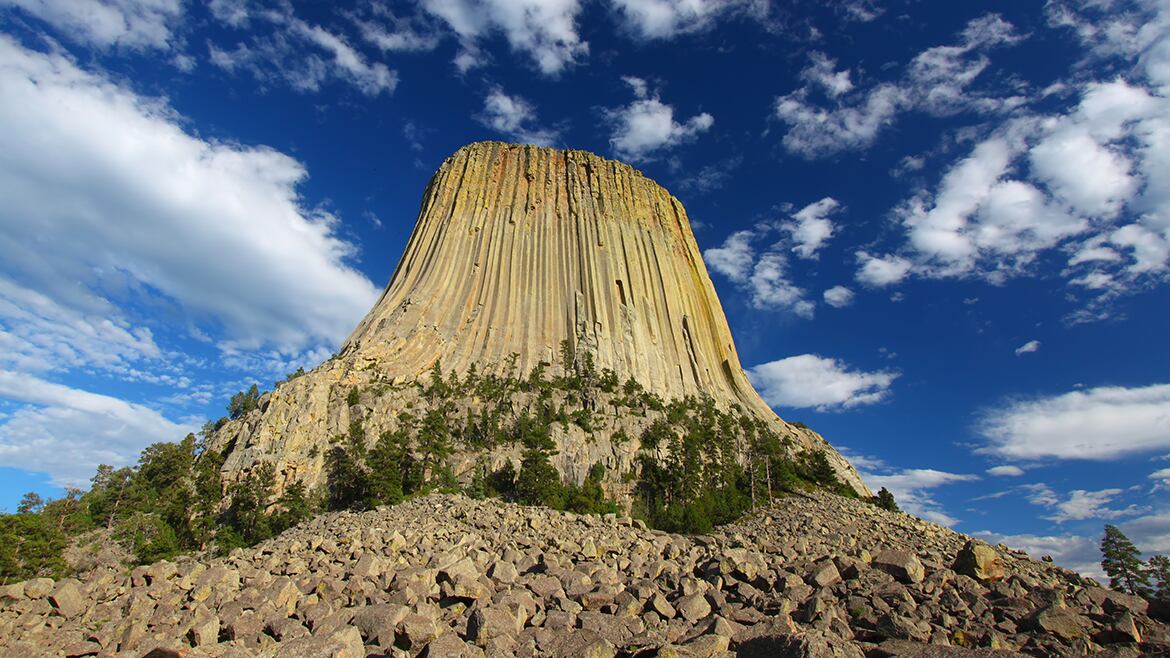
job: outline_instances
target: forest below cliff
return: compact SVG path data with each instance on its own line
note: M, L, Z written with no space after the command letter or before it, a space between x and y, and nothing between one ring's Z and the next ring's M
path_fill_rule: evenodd
M432 492L457 492L583 513L609 513L624 508L654 528L677 532L707 532L777 495L808 488L823 488L848 497L857 494L840 482L822 451L798 452L767 423L736 408L722 409L709 398L665 401L630 378L622 384L611 370L596 368L589 352L576 353L565 343L556 376L544 362L521 378L506 364L501 374L445 373L437 362L426 377L414 382L426 405L400 416L397 430L370 437L359 420L351 422L347 432L332 438L326 457L328 483L310 492L297 481L277 492L275 471L269 462L227 485L219 472L226 454L206 448L206 442L227 423L254 411L262 394L255 386L232 397L225 416L174 443L156 443L143 450L136 465L123 467L99 466L88 490L69 489L64 497L46 501L34 493L27 494L15 514L0 515L0 583L40 576L59 577L75 567L67 563L64 549L79 537L98 535L125 548L135 562L148 563L186 552L211 551L223 553L267 539L319 513L340 510L364 510ZM659 414L639 438L638 469L618 476L632 494L620 501L607 492L605 466L593 463L582 483L564 480L550 461L556 449L550 435L555 424L575 424L590 434L601 431L599 420L604 414ZM487 451L503 444L522 448L519 469L510 463L490 473L482 465L470 473L453 474L448 459L456 451ZM474 397L483 402L477 411L457 412L455 401ZM888 509L897 506L884 489L873 501ZM351 388L346 402L356 404L364 392ZM523 392L532 402L517 410L514 401ZM598 409L598 393L605 393L612 408ZM635 440L619 431L610 439L619 442Z

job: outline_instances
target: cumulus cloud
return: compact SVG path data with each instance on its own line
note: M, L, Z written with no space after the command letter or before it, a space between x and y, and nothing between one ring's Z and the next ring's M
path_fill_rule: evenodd
M805 206L785 220L761 222L751 229L738 231L729 236L722 246L704 250L704 258L708 266L729 278L750 295L750 305L760 309L782 309L806 319L814 316L815 303L807 299L807 292L794 282L789 271L789 252L805 259L816 258L818 252L835 233L835 226L829 217L840 209L840 204L833 198L827 197ZM826 303L843 307L852 301L852 292L841 285L825 292ZM757 257L756 242L766 244Z
M172 47L173 31L183 15L183 3L179 0L0 0L0 6L17 7L51 25L67 38L85 44L101 48L118 47L141 50L148 49L168 49Z
M979 476L971 474L959 474L931 469L904 469L886 474L861 473L862 478L872 490L877 490L884 487L892 493L900 508L905 511L941 525L954 526L959 520L947 514L932 496L929 490L956 483L980 480Z
M495 34L502 34L513 50L528 57L543 74L556 75L588 54L588 44L580 38L576 22L581 9L579 0L419 0L425 10L445 23L462 45L454 63L463 72L483 62L480 42Z
M0 458L6 466L47 474L57 486L85 486L99 464L123 465L134 462L141 449L153 442L177 440L198 429L194 424L172 422L153 409L116 398L54 384L30 375L0 370L0 397L25 404L0 423Z
M187 133L175 112L161 101L142 97L104 77L84 71L64 56L29 51L4 36L0 38L0 151L0 193L6 201L0 209L0 275L22 282L23 292L8 285L6 295L48 298L20 322L38 323L60 317L109 318L99 351L124 349L149 353L148 333L130 326L131 300L174 305L180 322L186 321L196 336L208 330L218 336L221 346L245 349L267 346L289 353L338 343L376 299L376 286L346 263L355 248L336 236L337 217L304 206L296 188L308 175L302 163L272 149L208 141ZM52 243L52 250L28 250L27 244Z
M976 141L972 149L945 171L934 190L920 190L894 212L905 230L907 248L898 252L912 261L912 274L927 277L978 277L998 285L1012 276L1034 273L1042 255L1066 259L1067 266L1060 271L1074 299L1086 299L1085 307L1068 316L1074 323L1109 317L1108 303L1120 295L1165 281L1170 274L1170 187L1158 183L1170 178L1170 53L1163 35L1170 26L1170 6L1140 0L1125 4L1126 11L1113 11L1116 3L1049 3L1047 10L1054 25L1070 27L1089 48L1085 70L1131 70L1128 76L1062 83L1067 106L1044 114L1017 106L1013 117ZM987 22L971 32L1004 41L1005 28Z
M815 258L818 251L835 233L835 227L829 216L840 209L840 202L830 197L826 197L806 206L794 214L791 221L783 224L780 229L788 232L795 243L791 250L803 258Z
M1108 460L1139 453L1170 448L1170 383L1141 387L1101 387L1033 399L1012 401L1000 408L984 410L979 430L987 443L978 451L1010 458L1025 459L1053 458L1060 459Z
M482 124L519 142L547 146L553 144L558 138L557 131L536 126L537 119L535 108L522 97L509 95L497 87L492 90L485 99L483 113L477 118Z
M898 283L908 276L912 268L912 263L907 259L896 255L880 256L872 255L864 251L858 251L855 255L860 266L854 278L859 282L870 287L885 287Z
M611 133L610 144L619 157L633 161L647 161L662 151L694 139L711 128L715 119L705 111L680 123L674 119L674 108L670 105L662 103L658 96L650 93L646 81L635 77L625 77L624 81L630 86L635 95L635 100L623 107L606 111Z
M757 309L774 309L787 310L801 318L812 318L816 305L805 298L805 291L789 279L787 254L774 249L766 251L757 258L753 242L775 230L774 226L762 224L755 229L738 231L729 236L720 247L710 248L704 251L704 259L708 266L727 277L748 294L750 304Z
M888 397L892 383L900 375L892 371L865 372L852 370L842 361L813 354L803 354L757 365L747 370L748 377L766 402L773 407L813 408L819 411L834 411L878 403Z
M1041 345L1040 341L1036 340L1030 340L1013 351L1017 356L1028 353L1033 353L1039 350Z
M746 282L751 271L755 253L752 244L754 232L750 230L741 230L730 235L720 247L709 248L703 252L704 260L709 266L735 282Z
M1023 101L1014 97L995 97L973 91L971 86L990 63L984 52L990 48L1014 43L1020 39L1010 24L994 13L972 20L963 30L958 44L930 48L917 55L909 64L900 79L878 83L863 89L855 87L850 69L837 70L837 61L822 52L811 52L809 65L801 72L804 86L776 99L773 115L787 126L782 144L791 152L810 159L832 156L843 151L867 148L902 113L916 110L934 116L944 116L967 110L990 112L1013 108ZM825 97L825 102L817 101L818 92Z
M748 280L748 288L751 293L751 304L757 309L788 309L801 318L810 319L814 313L815 305L804 298L805 292L791 281L787 269L787 260L784 254L776 252L770 252L762 255L756 263Z
M987 469L986 473L993 476L1008 477L1016 477L1024 475L1025 471L1020 467L1013 465L1001 465Z
M826 303L836 308L842 308L848 306L853 302L855 295L849 288L842 286L835 286L823 292L823 297Z

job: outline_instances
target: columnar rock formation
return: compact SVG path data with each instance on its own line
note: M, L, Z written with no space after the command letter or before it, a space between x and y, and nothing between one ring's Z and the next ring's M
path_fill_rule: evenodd
M517 353L519 370L526 373L541 360L555 364L560 341L567 340L593 352L599 367L609 367L668 398L704 394L766 412L767 408L744 376L729 329L681 203L660 186L627 165L587 153L489 142L468 145L444 162L426 190L418 222L398 268L381 299L346 342L341 352L386 363L393 373L413 377L440 360L444 369L462 372L473 364L501 364L509 354Z
M598 368L612 369L621 382L631 378L666 400L707 395L724 407L735 405L770 423L799 449L825 450L842 479L861 492L868 493L853 468L816 433L784 423L755 392L741 367L728 325L681 203L660 186L627 165L584 152L487 142L465 146L444 162L425 191L419 218L398 267L380 300L343 345L338 355L307 375L284 384L262 401L261 409L222 429L211 444L215 449L232 448L224 468L230 479L262 460L275 461L280 480L322 481L324 447L356 417L368 426L370 437L395 426L397 414L417 401L417 392L408 385L438 362L444 372L501 371L514 358L514 371L522 376L542 362L555 364L565 340L578 354L591 353ZM606 436L585 438L574 428L561 428L554 436L560 450L558 469L579 481L591 463L602 462L616 475L630 470L637 444L613 445ZM610 428L638 437L641 427L637 419L611 418ZM352 406L346 395L354 388L382 391Z

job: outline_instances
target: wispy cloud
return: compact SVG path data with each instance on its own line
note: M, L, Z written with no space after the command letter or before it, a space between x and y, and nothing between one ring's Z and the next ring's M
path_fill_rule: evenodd
M986 442L980 452L1018 459L1037 459L1041 458L1107 460L1138 453L1170 448L1170 383L1142 387L1099 387L1052 396L1015 401L984 411L979 428Z

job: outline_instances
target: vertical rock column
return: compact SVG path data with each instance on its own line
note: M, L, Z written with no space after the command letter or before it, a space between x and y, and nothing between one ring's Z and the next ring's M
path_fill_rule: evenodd
M611 367L622 380L630 376L665 398L704 394L772 416L743 374L728 326L681 204L664 189L628 165L582 152L487 142L465 146L444 162L426 189L418 221L404 255L383 296L342 347L342 355L374 359L393 374L412 378L440 360L444 370L464 371L474 363L482 371L502 364L509 354L517 354L519 372L527 372L541 360L554 362L562 340L593 352L599 367Z

